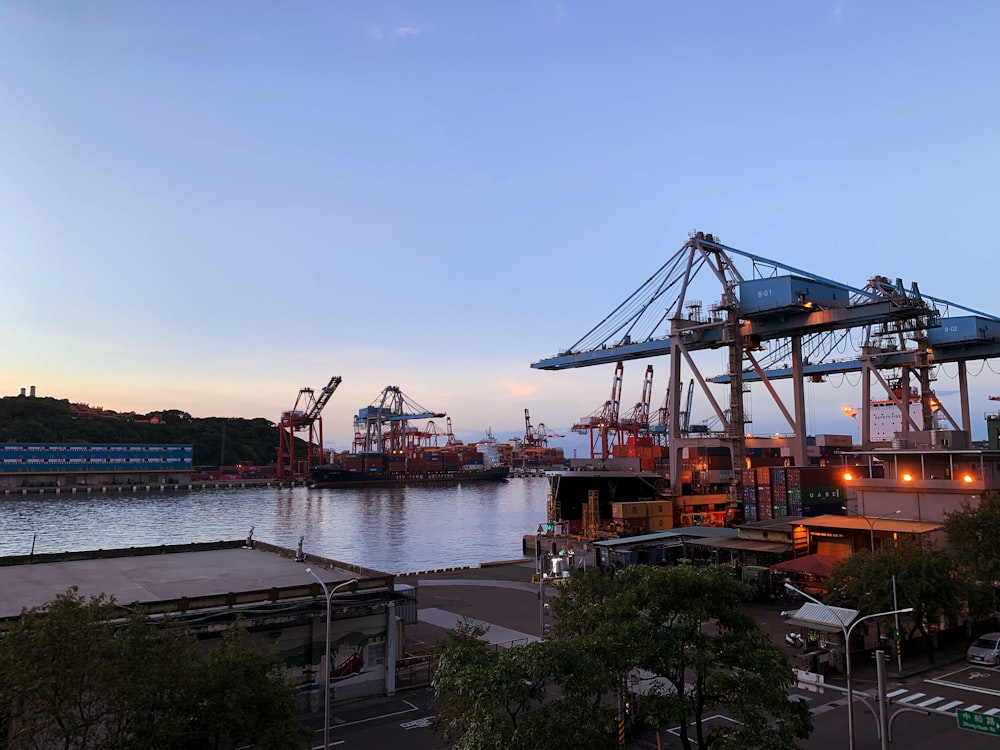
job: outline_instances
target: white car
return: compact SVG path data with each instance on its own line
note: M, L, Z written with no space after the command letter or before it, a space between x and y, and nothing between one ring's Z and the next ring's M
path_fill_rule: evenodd
M988 665L997 665L1000 661L1000 632L990 632L979 637L969 648L967 652L967 661L974 663Z

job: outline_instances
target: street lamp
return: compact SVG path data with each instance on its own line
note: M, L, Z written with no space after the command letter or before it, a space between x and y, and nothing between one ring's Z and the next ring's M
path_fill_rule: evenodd
M897 515L901 513L901 509L894 510L895 511L881 515L873 519L868 519L866 516L864 520L868 521L870 528L870 541L871 551L873 555L875 550L874 541L874 527L876 522L893 515Z
M873 555L875 550L874 539L874 528L877 521L887 518L891 516L900 514L902 512L900 508L896 510L871 519L859 513L857 517L864 519L869 524L870 532L870 548ZM850 512L847 506L842 506L843 510L848 513Z
M822 602L789 583L784 584L786 590L797 594L828 610L836 619L844 635L845 661L847 693L849 744L850 750L854 750L855 743L851 657L850 636L855 626L863 621L884 616L908 613L913 611L912 607L876 613L856 618L849 624L843 620L837 609Z
M324 718L324 750L329 750L330 706L331 662L330 648L331 640L330 630L331 626L331 603L332 595L342 588L349 586L357 587L358 582L356 578L340 583L330 591L327 586L311 568L307 567L305 571L314 578L323 589L326 602L325 667Z

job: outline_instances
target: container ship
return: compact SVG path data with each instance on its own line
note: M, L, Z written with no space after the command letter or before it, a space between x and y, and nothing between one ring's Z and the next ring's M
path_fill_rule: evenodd
M311 469L312 482L319 487L338 487L430 483L454 483L476 481L504 481L510 470L500 463L497 441L488 430L484 440L468 445L456 439L452 430L450 418L443 412L432 412L413 402L395 386L388 386L372 404L359 410L354 420L354 440L352 452L333 454L329 463L316 466ZM445 430L440 430L435 422L436 418L447 418Z
M451 458L459 459L456 454L431 455L425 458L407 458L390 455L366 453L362 454L344 454L338 457L334 463L314 467L311 472L314 485L320 487L374 486L400 484L457 483L475 481L502 481L508 477L509 469L503 466L486 467L482 462L473 459L461 464Z

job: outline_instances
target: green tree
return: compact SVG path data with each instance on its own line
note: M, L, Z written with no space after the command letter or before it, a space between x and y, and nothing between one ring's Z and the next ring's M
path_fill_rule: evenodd
M866 550L857 552L835 566L828 585L830 603L849 606L866 613L894 610L892 578L896 577L896 602L900 608L913 607L914 612L906 617L910 627L904 636L911 637L917 631L926 637L929 627L944 618L956 619L964 612L969 587L957 573L954 558L949 552L938 548L931 542L918 539L891 546L883 546L872 553ZM932 648L932 639L924 640Z
M742 612L741 604L751 595L748 588L734 579L730 568L723 566L700 568L688 566L668 567L630 566L617 577L618 593L598 604L572 597L552 603L560 624L568 620L589 619L600 622L591 635L612 646L614 660L612 667L622 674L636 667L655 677L648 693L638 698L638 708L651 725L678 724L681 744L686 749L762 747L795 748L795 739L807 737L811 731L811 716L805 703L788 700L787 689L794 684L793 672L783 651L773 643L756 620ZM579 587L593 591L594 583L585 579L594 573L569 579L569 590ZM736 723L707 723L707 717L723 709ZM582 600L585 611L577 609Z
M616 686L616 677L606 670L606 656L601 649L590 649L586 640L548 640L506 649L495 649L481 639L486 629L463 621L436 650L438 664L433 680L436 716L432 726L457 750L534 750L556 737L567 746L587 750L600 750L616 746L613 735L615 707L602 699Z
M476 628L460 628L441 649L434 684L438 714L435 727L460 748L526 748L539 746L539 738L559 737L569 746L594 749L616 746L619 703L627 698L633 715L655 726L678 725L683 748L795 748L795 739L809 736L812 719L805 703L788 701L787 690L794 680L786 655L740 607L749 592L725 567L704 568L632 566L613 579L595 570L573 574L550 604L557 620L548 640L496 652L480 641ZM628 696L627 675L637 668L652 676L652 687L641 696ZM724 709L736 723L708 723L709 714Z
M971 618L978 619L993 614L997 609L997 586L1000 581L1000 494L993 492L983 494L977 506L965 501L960 510L947 514L945 522L945 532L957 566L964 580L970 584L969 609Z
M0 641L0 712L6 712L8 750L39 750L43 748L135 750L153 747L169 750L198 747L231 748L249 737L279 750L299 748L302 735L296 716L297 705L287 683L275 674L271 657L253 648L237 630L218 651L203 659L194 636L178 622L153 622L139 612L124 610L104 594L87 599L72 588L45 605L26 610Z
M213 648L197 673L195 694L198 698L195 710L197 732L202 741L197 745L215 750L249 746L295 750L313 733L295 720L298 704L292 682L276 668L278 654L275 648L262 649L251 641L245 628L238 627L225 632L221 644Z

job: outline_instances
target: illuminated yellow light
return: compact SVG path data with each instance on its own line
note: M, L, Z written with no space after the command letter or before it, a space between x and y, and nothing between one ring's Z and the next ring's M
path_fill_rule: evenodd
M852 473L848 472L845 472L843 476L846 481L850 481L854 478Z
M912 481L912 476L911 474L907 472L902 475L902 480L906 482Z
M971 474L966 474L964 475L963 476L963 482L968 484L973 482L973 478Z

